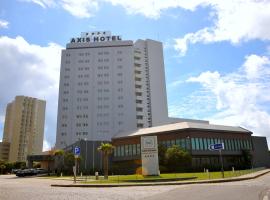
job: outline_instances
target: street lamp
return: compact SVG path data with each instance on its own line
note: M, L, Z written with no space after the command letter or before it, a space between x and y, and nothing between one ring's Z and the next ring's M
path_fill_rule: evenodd
M86 174L87 164L87 138L84 138L85 144L85 172Z

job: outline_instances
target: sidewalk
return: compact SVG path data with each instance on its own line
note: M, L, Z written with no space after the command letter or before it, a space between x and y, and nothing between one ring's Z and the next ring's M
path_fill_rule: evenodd
M180 181L162 182L158 182L138 183L114 183L106 184L108 183L100 184L83 184L79 183L75 184L53 184L50 186L55 187L90 187L94 188L99 187L121 187L140 186L150 186L169 185L178 185L195 184L214 183L230 182L247 180L254 179L264 175L270 172L270 169L267 169L263 170L248 174L237 177L228 178L222 179L202 180L194 181Z

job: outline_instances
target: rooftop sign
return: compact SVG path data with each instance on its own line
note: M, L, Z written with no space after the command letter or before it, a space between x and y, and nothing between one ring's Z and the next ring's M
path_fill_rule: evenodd
M85 32L81 33L81 37L73 38L71 38L70 43L84 43L99 42L114 41L118 41L122 40L121 37L122 36L112 35L109 31L106 31L102 32Z

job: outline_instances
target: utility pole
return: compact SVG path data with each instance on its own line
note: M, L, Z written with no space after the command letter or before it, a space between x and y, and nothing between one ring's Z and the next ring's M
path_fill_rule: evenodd
M222 156L221 149L219 149L220 160L221 164L221 168L222 178L224 178L224 172L223 161Z

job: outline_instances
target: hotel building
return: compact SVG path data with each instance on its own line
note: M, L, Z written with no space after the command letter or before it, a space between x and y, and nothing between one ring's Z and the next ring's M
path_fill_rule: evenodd
M111 141L112 137L119 133L134 130L141 128L165 124L175 121L181 121L181 119L168 119L163 53L162 43L154 40L139 40L135 42L128 40L122 40L120 36L114 36L109 32L92 32L90 33L82 33L80 38L72 38L70 42L62 52L59 95L56 146L58 148L64 148L79 140L97 141Z

